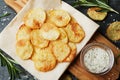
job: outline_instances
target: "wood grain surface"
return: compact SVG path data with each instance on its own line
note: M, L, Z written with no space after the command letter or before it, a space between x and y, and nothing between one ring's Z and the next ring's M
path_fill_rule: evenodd
M72 62L68 69L69 71L79 79L82 80L115 80L119 77L120 69L120 59L117 60L117 65L115 62L113 68L106 74L101 76L99 75L95 75L88 72L81 67L80 63L80 59L79 54L76 59ZM96 32L88 43L95 42L99 42L103 43L109 47L111 48L114 53L115 58L115 60L118 55L119 55L120 51L119 49L108 40L100 34L101 33ZM4 0L6 4L10 6L12 8L18 13L27 2L27 0Z
M101 76L92 74L88 72L84 69L81 67L80 62L80 56L79 58L80 55L77 56L77 57L72 63L69 67L68 70L78 78L78 79L83 80L115 80L119 78L120 66L120 59L117 60L117 65L115 62L113 67L111 70L111 71L106 74ZM104 37L99 33L96 32L95 34L88 43L94 42L98 42L103 43L112 49L112 50L114 54L115 58L120 54L117 53L120 53L120 50L114 45L110 42Z

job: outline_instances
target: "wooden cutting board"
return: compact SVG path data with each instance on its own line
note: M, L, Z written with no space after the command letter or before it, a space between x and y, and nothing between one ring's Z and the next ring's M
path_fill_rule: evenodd
M117 64L115 63L112 69L109 73L106 74L101 76L97 75L96 75L89 73L82 68L80 64L79 54L76 59L72 62L68 69L69 71L79 79L82 80L115 80L119 77L120 69L120 59L117 60ZM120 53L120 49L116 48L117 47L110 42L104 37L99 33L97 31L94 36L93 34L93 36L89 42L89 43L92 42L99 42L103 43L109 47L111 48L114 53L115 59L119 54L117 53ZM12 8L18 13L27 2L29 0L4 0L6 4L10 6Z
M111 71L108 73L102 76L100 76L89 73L82 68L80 64L80 59L79 54L77 57L72 63L69 67L68 70L78 78L78 79L83 80L115 80L119 78L120 68L120 59L117 60L117 64L115 63ZM110 42L104 37L99 33L97 31L94 36L93 34L93 36L89 42L89 43L92 42L99 42L103 43L109 47L111 48L114 53L115 59L119 54L117 53L120 53L120 50L117 48L115 48L117 47Z

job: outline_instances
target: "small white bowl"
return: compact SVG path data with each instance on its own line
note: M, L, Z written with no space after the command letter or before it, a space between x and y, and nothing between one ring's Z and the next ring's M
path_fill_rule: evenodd
M89 72L94 74L103 75L109 72L113 66L114 62L114 56L112 50L104 44L103 43L93 42L94 43L90 43L83 48L80 54L80 63L83 68Z

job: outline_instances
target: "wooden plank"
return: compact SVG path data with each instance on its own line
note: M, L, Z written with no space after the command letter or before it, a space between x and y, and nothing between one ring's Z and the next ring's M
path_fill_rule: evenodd
M24 7L25 3L24 3L20 0L15 0L14 2L19 5L19 6Z
M26 4L28 0L22 0L23 3Z
M20 5L15 3L15 0L4 0L5 3L12 8L18 13L22 8Z
M78 55L78 56L74 62L72 63L68 69L71 73L75 75L78 79L83 80L115 80L119 77L120 67L120 61L119 59L117 66L115 63L111 71L105 75L101 76L95 75L90 73L86 71L84 71L86 70L82 68L80 64L80 57L79 56L81 55ZM115 57L119 55L118 52L119 54L120 50L114 45L110 42L104 37L99 33L95 33L95 35L91 38L90 42L99 42L103 43L112 49L113 53L114 53Z
M94 38L97 42L101 42L105 44L106 45L111 48L114 53L114 55L115 57L119 55L117 54L120 53L120 49L119 49L113 44L109 41L103 36L101 34L97 33L97 34L93 36Z
M115 63L111 71L105 75L102 76L94 75L86 71L81 67L80 62L80 58L79 56L81 55L78 55L76 59L72 62L68 69L69 71L79 79L82 80L115 80L119 77L120 67L120 60L119 58L116 65ZM95 33L95 34L91 39L89 42L90 44L90 42L94 42L94 41L103 43L112 49L113 53L114 51L114 55L116 58L119 54L117 53L120 53L120 50L114 45L103 36L99 33ZM19 12L24 5L23 4L27 3L27 0L19 0L19 2L15 2L14 0L4 0L6 3L7 4L11 7L17 12Z

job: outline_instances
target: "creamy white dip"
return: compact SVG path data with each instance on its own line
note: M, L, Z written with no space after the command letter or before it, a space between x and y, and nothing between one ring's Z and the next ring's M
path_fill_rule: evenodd
M84 57L84 63L86 67L90 72L95 73L100 73L104 72L108 69L109 63L109 59L110 61L108 53L103 49L98 47L95 47L91 49L87 51L87 52Z

